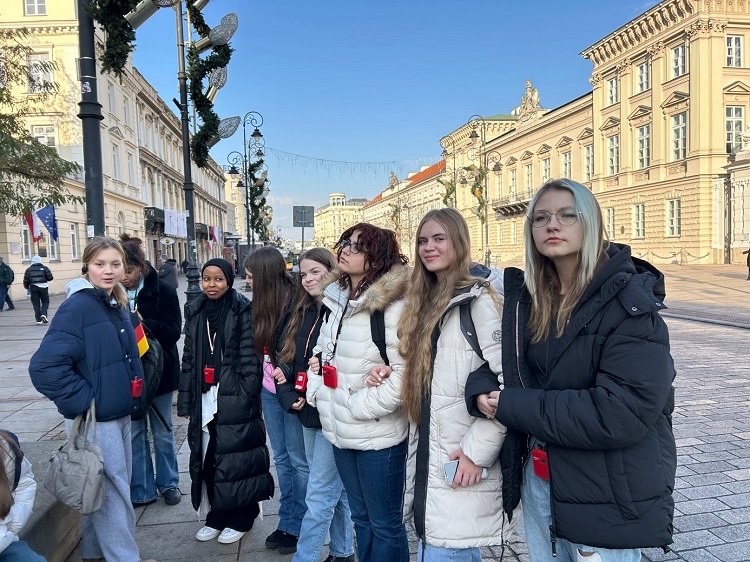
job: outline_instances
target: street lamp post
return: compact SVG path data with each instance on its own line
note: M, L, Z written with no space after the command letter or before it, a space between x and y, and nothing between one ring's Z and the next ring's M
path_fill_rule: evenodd
M483 194L484 200L484 227L485 265L489 267L490 263L489 234L488 207L488 188L487 165L486 153L484 156L484 166L482 166L482 156L485 149L486 137L486 121L479 115L474 115L469 118L467 125L472 129L469 138L473 144L478 138L480 142L478 157L479 167L483 168L484 178ZM476 133L479 127L480 133Z
M451 169L452 173L452 183L447 191L453 190L453 196L455 199L455 192L457 184L456 151L456 147L455 142L451 136L447 136L440 140L440 143L443 148L442 155L445 160L449 154L447 150L449 142L451 146L452 165ZM445 200L446 205L450 205L450 193L447 193ZM448 175L448 171L447 160L446 163L446 175Z

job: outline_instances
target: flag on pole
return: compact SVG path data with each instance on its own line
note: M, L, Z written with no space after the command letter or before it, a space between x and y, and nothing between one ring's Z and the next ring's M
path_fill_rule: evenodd
M32 209L27 209L24 213L24 218L29 228L29 231L32 237L33 242L38 242L41 238L41 230L36 210Z
M37 211L37 215L39 219L46 228L54 241L58 241L58 232L54 205L50 205Z

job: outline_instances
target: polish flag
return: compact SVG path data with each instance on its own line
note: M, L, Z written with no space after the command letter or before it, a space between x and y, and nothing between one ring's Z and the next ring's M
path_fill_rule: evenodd
M38 242L41 238L41 224L37 214L36 210L32 209L27 209L24 214L25 220L29 228L30 233L34 242Z

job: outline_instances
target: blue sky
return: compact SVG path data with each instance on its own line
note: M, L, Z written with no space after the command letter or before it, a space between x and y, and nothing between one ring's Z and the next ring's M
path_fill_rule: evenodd
M235 50L228 68L229 80L214 102L220 118L257 111L264 116L263 134L268 148L308 158L267 156L275 227L282 227L285 236L299 239L301 229L291 229L291 205L323 205L331 192L345 192L348 197L374 197L387 186L389 172L393 167L399 179L440 158L439 138L463 125L473 114L488 115L506 113L519 104L527 78L538 89L542 107L554 108L590 91L591 62L580 58L580 52L653 6L656 0L576 0L572 2L546 0L512 5L502 0L466 0L459 3L446 0L318 0L285 0L247 1L212 0L203 11L208 26L217 25L224 13L236 11L240 27L230 43ZM177 97L177 62L174 11L164 8L138 29L134 63L170 106L172 97ZM216 145L210 153L217 162L225 165L229 151L242 149L242 130ZM380 162L408 162L397 167L385 165L358 167L355 173L336 164L317 161Z

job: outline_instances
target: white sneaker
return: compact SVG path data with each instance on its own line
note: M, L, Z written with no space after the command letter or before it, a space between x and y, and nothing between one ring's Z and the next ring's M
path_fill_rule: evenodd
M225 528L221 533L218 538L218 542L222 544L230 544L235 542L239 540L244 536L245 532L241 532L229 528Z
M46 315L41 315L42 322L46 324L47 322L48 324L48 319Z
M36 324L39 325L43 325L43 322L41 321L37 321Z
M205 526L198 530L195 536L196 539L203 542L211 540L222 534L222 531L208 526Z

